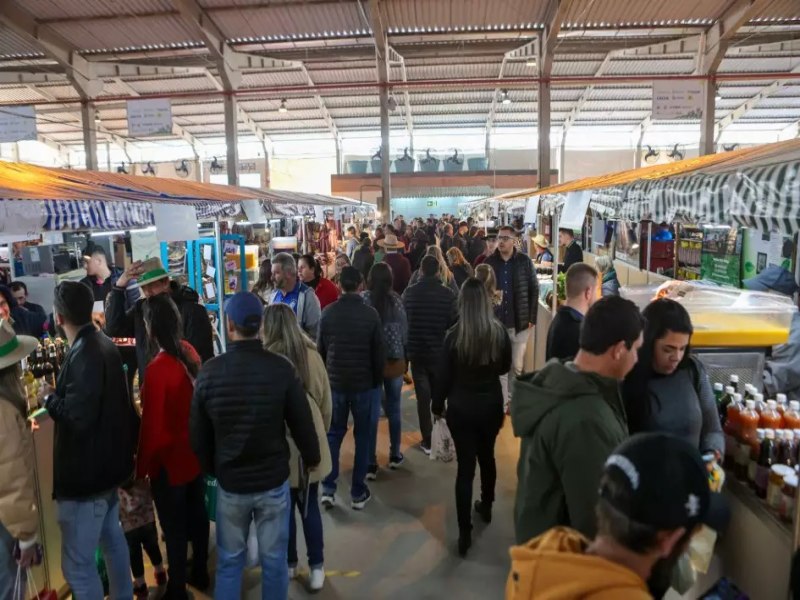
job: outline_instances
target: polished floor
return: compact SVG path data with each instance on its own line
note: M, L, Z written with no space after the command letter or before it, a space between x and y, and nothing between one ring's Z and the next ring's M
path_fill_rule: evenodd
M492 523L486 526L476 518L472 549L465 559L459 558L455 550L457 531L454 501L455 462L446 464L429 460L416 446L420 441L413 388L405 387L403 404L403 451L407 460L399 471L380 470L377 481L369 483L374 497L362 512L349 509L347 489L342 482L349 482L353 456L352 436L348 435L342 449L341 502L335 508L323 512L325 539L325 567L328 574L324 589L313 597L321 600L346 599L411 599L418 600L449 597L483 599L502 598L509 565L508 550L513 541L513 500L516 483L515 473L518 441L513 437L508 419L497 441L496 453L498 468L497 496ZM290 584L289 599L308 598L303 576L305 545L299 533L300 576ZM255 569L246 573L242 599L260 599L259 571ZM388 433L386 421L382 418L379 431L379 463L386 465L388 458ZM206 599L205 595L196 592L195 598Z

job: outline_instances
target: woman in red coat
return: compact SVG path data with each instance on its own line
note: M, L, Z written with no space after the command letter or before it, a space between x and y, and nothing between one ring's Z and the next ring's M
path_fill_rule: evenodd
M310 287L314 288L322 310L328 305L338 300L340 294L336 285L330 280L324 277L321 266L312 254L307 254L300 257L298 264L298 273L301 281Z
M154 500L166 541L169 570L169 580L166 598L187 599L186 582L199 589L207 589L209 585L207 565L209 529L204 503L204 483L198 460L191 448L189 440L189 417L196 376L201 362L196 350L183 339L180 313L168 294L161 294L145 300L143 313L149 341L157 353L147 366L142 394L143 409L136 477L150 477ZM187 545L190 540L193 548L192 576L187 578Z

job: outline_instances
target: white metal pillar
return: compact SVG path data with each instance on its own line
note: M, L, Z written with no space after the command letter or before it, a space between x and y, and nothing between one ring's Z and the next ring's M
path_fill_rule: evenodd
M238 123L237 100L233 93L228 92L224 96L224 113L227 156L226 165L228 184L234 186L238 185L238 169L239 165L238 156Z
M715 115L716 93L715 83L713 79L708 79L703 82L703 110L701 118L701 132L699 152L701 156L715 153Z
M389 93L387 85L382 85L380 89L380 114L381 136L381 197L378 203L378 210L384 222L391 222L391 181L390 168L391 164L390 153L390 140L389 101Z
M551 86L549 82L542 81L539 85L538 90L538 179L540 188L549 187L551 180L551 171L550 160L551 156L550 145L551 103Z
M96 110L94 104L89 101L85 100L81 102L81 114L86 170L98 170L97 149L96 128L95 124Z

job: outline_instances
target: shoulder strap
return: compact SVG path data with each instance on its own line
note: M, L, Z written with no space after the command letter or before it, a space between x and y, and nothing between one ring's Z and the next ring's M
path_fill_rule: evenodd
M703 367L699 364L699 360L696 356L692 355L690 358L690 367L692 374L692 378L693 386L695 390L698 397L699 398L701 394L701 375L703 371Z

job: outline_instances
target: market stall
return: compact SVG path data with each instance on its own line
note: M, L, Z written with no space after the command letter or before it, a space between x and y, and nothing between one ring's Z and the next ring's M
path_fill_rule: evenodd
M52 307L52 290L61 280L83 278L82 251L88 241L103 246L110 263L123 268L133 260L159 255L174 276L181 277L199 292L224 348L223 324L219 311L225 296L247 288L258 267L258 249L245 244L245 237L229 232L228 222L239 221L267 223L272 219L310 220L321 210L342 207L359 207L360 203L344 198L214 185L146 177L43 168L21 164L0 162L0 246L6 249L10 271L16 262L32 291L31 299ZM53 590L65 590L60 561L60 532L52 499L54 424L46 420L34 435L37 489L40 511L40 534L45 560L34 576ZM46 375L34 359L26 367L26 378L38 379Z
M741 291L742 281L776 264L798 278L797 234L800 229L800 139L787 141L575 181L540 190L525 190L482 201L486 204L527 202L526 222L551 229L553 239L560 226L580 232L586 262L593 263L597 254L610 254L624 293L644 307L662 288L688 306L695 328L693 345L714 383L725 383L735 374L743 385L762 387L764 362L774 345L786 342L797 303L787 298ZM716 555L707 574L701 575L693 593L703 593L719 576L730 576L751 598L787 598L791 560L799 545L796 483L785 483L790 507L782 511L755 496L751 483L729 473L725 493L730 500L733 520L730 530L716 543ZM543 366L547 331L558 303L558 266L551 275L540 275L540 300L534 352L534 368ZM695 286L697 279L710 285Z

